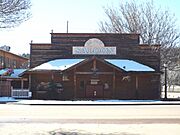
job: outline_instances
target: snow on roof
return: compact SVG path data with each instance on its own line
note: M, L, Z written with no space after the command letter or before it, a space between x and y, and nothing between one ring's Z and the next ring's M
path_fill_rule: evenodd
M46 63L44 63L30 70L30 71L39 70L64 70L78 63L83 61L85 59L56 59L58 60L53 60Z
M106 59L104 60L110 63L126 71L155 71L154 69L147 66L139 63L132 60L130 60L122 59L124 60L120 59Z
M19 75L27 70L25 69L4 69L0 70L0 76L2 76L12 78L19 78ZM11 73L8 72L11 71Z
M64 70L78 63L83 61L85 59L56 59L58 60L53 60L42 64L30 70L30 71L39 70ZM126 71L156 71L152 68L150 68L150 67L139 63L132 60L120 59L106 59L104 60L116 66L117 67L122 69Z

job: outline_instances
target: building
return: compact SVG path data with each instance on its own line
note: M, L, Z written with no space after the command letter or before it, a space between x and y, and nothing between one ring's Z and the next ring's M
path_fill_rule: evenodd
M26 78L20 77L21 74L27 70L28 69L4 69L0 70L0 96L4 97L8 97L23 98L29 98L30 96L28 86L29 88L28 78Z
M0 96L12 97L10 96L16 97L18 97L14 95L18 95L15 93L20 93L21 96L19 97L23 97L25 90L26 92L26 96L28 93L28 78L23 78L18 76L25 71L28 67L29 63L29 59L12 53L7 50L10 48L8 48L5 50L1 48L0 51ZM8 46L3 46L3 48L6 48ZM22 91L24 92L21 92Z
M43 44L31 43L31 48L30 65L31 69L24 74L29 76L30 89L35 99L63 99L61 100L69 99L73 100L82 99L89 99L93 100L98 99L156 99L160 98L160 58L159 45L150 46L146 45L139 45L139 34L114 34L80 33L51 33L51 44Z
M15 69L20 68L18 69L23 68L28 68L28 63L29 59L27 58L25 58L21 56L15 54L0 48L0 69L11 68L11 69Z

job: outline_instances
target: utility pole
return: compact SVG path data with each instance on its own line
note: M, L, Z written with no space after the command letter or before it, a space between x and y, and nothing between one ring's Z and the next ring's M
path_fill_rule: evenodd
M68 34L69 25L68 27L69 21L67 21L67 32Z

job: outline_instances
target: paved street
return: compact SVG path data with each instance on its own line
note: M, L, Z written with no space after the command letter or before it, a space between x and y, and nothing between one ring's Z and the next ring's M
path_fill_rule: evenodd
M157 123L165 122L170 120L174 122L175 123L180 123L180 106L176 105L172 105L172 106L165 105L161 106L162 105L151 106L147 105L147 106L96 106L82 106L84 105L78 106L52 106L48 105L43 106L37 105L33 106L27 105L11 105L1 104L0 107L1 108L0 113L0 122L3 123L1 122L26 121L31 122L35 121L36 122L40 121L47 122L54 122L62 121L63 123L67 121L71 123L71 121L74 123L83 121L84 120L88 123L92 121L93 120L103 121L105 123L114 123L110 121L113 120L118 123L122 123L122 121L129 121L130 123L135 122L131 120L133 119L138 120L149 121L148 120L154 123L159 122ZM161 119L160 121L158 120Z
M61 129L61 131L65 132L64 130L70 131L83 132L85 134L89 133L104 134L108 134L112 133L114 134L131 135L152 134L156 134L157 132L161 132L165 134L180 134L180 106L176 105L147 105L135 106L137 105L129 106L74 106L67 106L33 105L22 105L0 104L0 133L6 134L37 134L35 133L51 134L51 132L58 132L58 129ZM11 130L8 130L9 128L14 129L20 129L15 131Z

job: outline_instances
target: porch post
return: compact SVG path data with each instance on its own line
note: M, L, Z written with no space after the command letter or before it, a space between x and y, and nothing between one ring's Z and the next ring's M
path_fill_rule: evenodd
M31 92L31 74L29 74L29 89Z
M25 80L21 79L21 87L22 91L24 87L24 81Z
M77 95L76 94L76 86L77 88L76 83L77 83L76 78L76 68L74 68L74 98L75 100Z
M52 81L54 81L54 75L52 71L51 76Z
M113 67L113 93L112 97L115 98L115 83L116 79L115 74L115 69Z
M138 76L136 74L136 78L135 82L136 80L135 87L135 94L137 100L138 98L138 93L139 83Z

